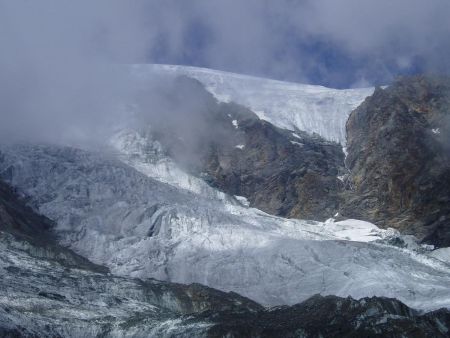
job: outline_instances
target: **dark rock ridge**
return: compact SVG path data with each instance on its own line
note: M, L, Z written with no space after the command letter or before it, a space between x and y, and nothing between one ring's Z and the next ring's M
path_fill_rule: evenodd
M215 337L335 337L449 337L450 315L448 310L443 309L421 315L395 299L375 297L356 300L349 297L345 298L316 295L301 303L290 307L283 307L257 312L236 315L228 313L219 313L214 315L217 324L211 328L210 336Z
M193 173L200 176L211 185L229 194L247 197L251 205L269 213L285 217L321 220L325 220L337 211L339 203L339 194L343 184L336 178L343 170L344 155L339 145L325 140L317 135L311 135L298 131L294 132L278 128L266 121L260 119L250 110L237 104L218 102L198 81L180 76L168 90L167 99L170 103L159 105L168 110L161 115L170 116L175 111L184 111L190 118L182 117L177 120L184 121L182 126L169 118L158 122L158 129L152 131L156 138L162 143L169 155Z
M344 195L345 202L340 210L343 216L367 220L386 227L394 227L404 233L415 235L424 241L439 246L450 246L450 78L418 76L399 79L386 89L378 89L362 105L352 112L347 123L347 145L348 153L346 164L350 172L347 182L349 189Z

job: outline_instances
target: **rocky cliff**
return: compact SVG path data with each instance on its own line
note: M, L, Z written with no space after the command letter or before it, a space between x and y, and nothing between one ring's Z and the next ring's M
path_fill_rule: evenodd
M348 155L345 161L350 173L346 183L349 189L345 194L345 202L342 207L343 216L369 220L381 226L397 228L404 233L413 234L426 242L442 246L450 246L450 79L446 78L418 76L399 79L386 89L379 89L351 114L347 123L347 143Z
M196 80L181 77L177 79L174 86L170 91L170 102L179 102L191 117L181 129L179 125L167 124L155 132L156 138L162 143L169 155L189 170L202 178L212 186L229 194L246 197L252 206L275 215L294 218L325 220L335 213L338 209L341 184L337 177L343 170L344 154L337 143L327 141L317 135L311 135L304 132L281 129L264 120L245 107L232 103L217 102ZM192 98L197 98L196 103L192 104Z
M312 134L296 130L281 129L260 118L250 110L232 102L219 102L195 80L185 77L178 77L165 95L170 104L164 116L173 116L172 111L189 112L182 126L171 124L167 117L159 129L153 132L157 140L161 142L167 154L191 173L201 178L212 186L231 195L244 196L252 206L274 215L291 218L325 220L339 212L343 217L367 220L383 227L393 227L405 234L411 234L426 242L440 246L450 246L450 79L441 77L418 76L399 79L386 89L379 88L351 113L346 126L348 155L344 165L344 155L339 145ZM337 177L346 178L342 183Z

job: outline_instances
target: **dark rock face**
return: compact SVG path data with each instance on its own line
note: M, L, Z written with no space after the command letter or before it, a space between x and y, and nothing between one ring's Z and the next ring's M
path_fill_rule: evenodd
M334 213L338 206L338 193L341 185L337 178L343 159L341 149L335 144L329 143L319 138L311 137L303 133L297 133L301 138L293 136L291 132L279 129L265 121L235 117L240 129L236 134L240 134L242 141L240 148L226 144L216 144L205 156L205 171L207 175L205 179L218 188L230 194L247 197L251 205L272 214L286 217L324 220Z
M109 270L105 267L94 264L70 250L62 247L57 244L54 236L51 232L53 225L52 221L45 217L34 212L31 208L26 205L24 200L17 195L13 188L4 182L0 180L0 232L11 234L24 250L37 257L44 257L61 262L68 267L79 267L98 272L108 272Z
M35 213L20 200L12 187L1 181L0 182L0 230L2 230L17 234L26 235L32 238L44 237L48 235L53 223L48 219Z
M235 315L227 313L220 313L215 316L216 320L221 322L212 327L210 335L214 337L223 337L227 335L233 337L407 337L448 337L450 322L450 312L444 309L420 315L402 303L394 299L374 297L358 300L333 296L322 296L316 295L302 303L291 307L284 307L248 314Z
M348 154L346 164L351 173L347 182L351 189L344 194L345 202L341 211L344 216L368 220L382 226L394 227L407 234L413 234L426 242L441 246L450 246L450 78L421 77L402 78L386 89L379 89L351 114L347 123L347 140Z
M170 92L169 101L182 103L185 110L190 112L192 119L189 128L170 125L159 129L155 134L172 157L193 173L200 176L211 185L229 194L247 197L251 205L272 214L287 217L309 219L324 220L334 214L338 208L341 182L336 178L343 168L343 153L339 145L302 132L296 132L280 129L265 121L260 119L251 111L239 105L231 103L218 103L197 81L186 78L179 78ZM195 104L191 103L193 97L199 98ZM186 100L186 95L192 99Z

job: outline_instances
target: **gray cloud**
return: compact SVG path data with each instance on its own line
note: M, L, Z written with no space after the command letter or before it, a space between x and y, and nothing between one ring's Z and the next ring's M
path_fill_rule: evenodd
M58 1L54 0L32 1L17 0L0 2L0 104L0 135L4 138L19 137L37 137L50 140L100 137L99 126L114 122L114 117L128 90L127 78L121 68L111 66L118 62L142 61L148 46L143 14L138 5L132 5L119 1Z
M330 48L332 54L341 53L347 62L351 62L361 81L377 71L388 80L391 71L400 71L414 67L418 59L425 70L449 71L450 63L444 56L450 51L448 16L450 12L450 2L443 0L380 0L376 1L346 0L274 0L226 0L192 0L187 2L167 1L158 9L166 20L160 22L160 33L164 42L163 59L181 62L194 53L194 61L211 67L306 81L310 80L311 71L325 74L321 77L335 76L333 66L340 68L340 64L328 66L320 53L314 54L310 43L320 41L322 49ZM193 46L189 28L196 25L203 30L200 44ZM350 71L346 69L342 76L349 76Z
M305 28L309 35L321 35L327 39L339 44L344 48L353 53L362 53L368 55L382 55L386 53L390 54L397 59L399 66L407 66L409 57L419 55L432 63L438 62L434 58L441 48L449 48L448 37L450 30L450 25L447 18L450 13L450 2L443 0L431 0L427 1L415 0L394 0L368 1L346 0L342 1L318 0L310 3Z
M35 136L52 139L103 138L100 126L107 128L121 117L120 110L135 94L126 72L113 64L143 62L187 63L240 72L305 82L322 81L326 83L368 85L375 80L387 81L398 71L413 69L419 59L424 70L449 72L450 60L447 56L450 50L448 14L450 14L450 2L446 0L380 0L376 1L346 0L245 0L141 0L131 1L109 0L88 1L48 0L33 1L21 0L0 0L0 135L4 138L15 136ZM331 55L322 56L324 52L331 51Z

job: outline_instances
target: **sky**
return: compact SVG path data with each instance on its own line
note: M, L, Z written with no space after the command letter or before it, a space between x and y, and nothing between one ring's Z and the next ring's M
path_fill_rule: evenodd
M247 0L205 0L173 1L167 0L151 9L158 38L152 48L150 57L154 62L195 65L292 81L319 84L337 88L387 84L398 74L411 74L421 72L449 72L450 66L448 55L450 51L450 1L446 0Z
M450 73L450 20L450 1L444 0L195 0L0 0L0 137L7 138L13 135L37 135L53 138L79 138L87 135L103 137L99 126L106 128L121 118L122 106L135 95L136 89L127 73L112 65L136 63L160 63L193 65L283 80L315 84L338 88L359 87L389 84L397 75L424 72Z

